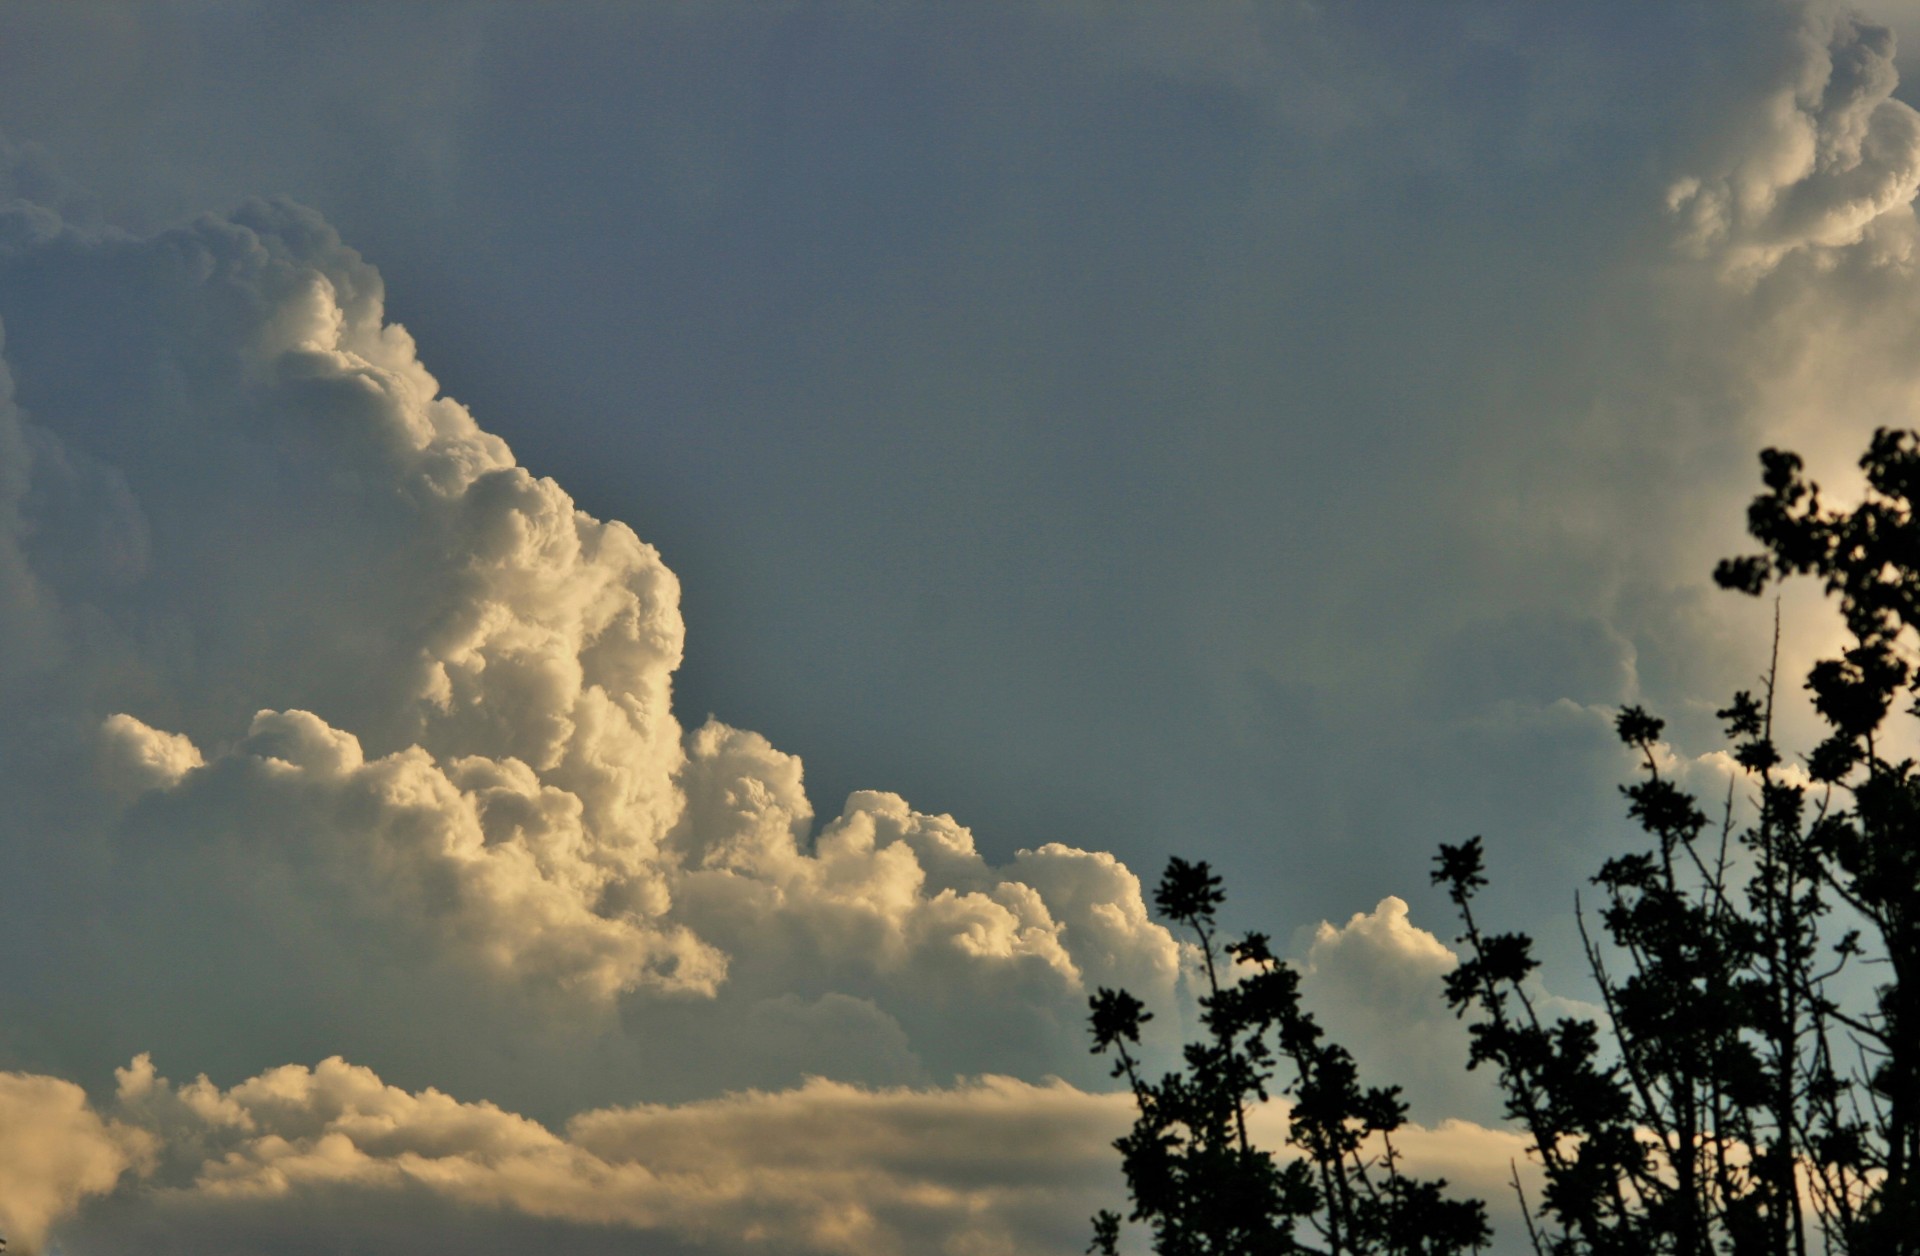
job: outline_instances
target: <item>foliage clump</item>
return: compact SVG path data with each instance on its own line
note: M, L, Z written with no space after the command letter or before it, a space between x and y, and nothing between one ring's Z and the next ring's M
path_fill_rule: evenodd
M1920 765L1895 751L1894 708L1920 718L1920 672L1912 661L1920 626L1920 434L1880 430L1862 460L1869 492L1852 510L1827 510L1795 454L1769 449L1747 523L1764 552L1720 563L1719 584L1756 596L1786 577L1814 575L1838 602L1850 641L1837 657L1816 662L1804 682L1826 734L1794 765L1773 740L1777 667L1718 713L1751 798L1753 821L1737 828L1732 789L1716 822L1661 767L1663 722L1635 705L1618 713L1616 732L1638 758L1641 777L1622 791L1648 846L1610 859L1596 873L1598 936L1576 912L1605 1022L1542 1014L1531 937L1484 929L1473 903L1486 881L1482 839L1441 847L1433 874L1461 914L1463 960L1446 978L1445 999L1470 1025L1469 1067L1495 1070L1508 1116L1525 1131L1545 1182L1538 1201L1521 1200L1533 1249L1542 1256L1804 1256L1813 1245L1852 1256L1920 1256ZM1390 1137L1406 1116L1396 1088L1360 1088L1351 1059L1299 1007L1297 978L1255 934L1225 951L1254 972L1224 988L1214 970L1218 877L1176 858L1156 898L1162 913L1195 931L1207 962L1206 1041L1186 1047L1186 1072L1147 1084L1127 1048L1148 1015L1130 995L1103 990L1093 1000L1096 1051L1115 1047L1141 1114L1119 1145L1138 1220L1150 1222L1162 1256L1231 1252L1444 1253L1487 1241L1483 1208L1401 1175ZM1281 1060L1290 1068L1292 1159L1283 1165L1246 1141L1246 1102L1263 1098ZM1114 1252L1120 1218L1097 1216L1094 1251Z
M1131 1049L1150 1014L1130 993L1103 988L1091 999L1094 1052L1115 1051L1114 1076L1128 1078L1139 1110L1133 1130L1117 1141L1134 1206L1131 1219L1149 1223L1162 1256L1252 1256L1321 1252L1359 1256L1448 1256L1480 1247L1490 1237L1481 1202L1447 1199L1444 1180L1424 1181L1404 1174L1392 1139L1408 1112L1397 1087L1363 1087L1350 1053L1333 1043L1301 1005L1298 972L1277 960L1262 933L1220 946L1216 913L1225 896L1208 865L1174 857L1154 895L1159 912L1195 935L1208 989L1200 1001L1207 1038L1185 1046L1185 1070L1149 1081ZM1285 1073L1280 1092L1290 1098L1289 1140L1300 1154L1284 1163L1249 1140L1248 1106L1270 1098L1270 1084ZM1104 1211L1096 1217L1092 1253L1116 1253L1121 1217ZM1224 983L1217 966L1226 959L1245 971Z

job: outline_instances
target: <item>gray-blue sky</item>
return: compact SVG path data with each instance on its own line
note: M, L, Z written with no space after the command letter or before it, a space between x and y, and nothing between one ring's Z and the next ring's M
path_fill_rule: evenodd
M802 754L822 806L854 787L886 787L965 818L998 850L1073 833L1149 865L1176 847L1215 856L1283 920L1416 888L1429 838L1481 826L1532 839L1571 793L1593 792L1593 758L1518 798L1451 803L1458 780L1511 746L1456 757L1435 723L1509 696L1504 675L1422 658L1511 614L1573 621L1563 653L1588 653L1604 593L1550 586L1564 555L1514 555L1473 516L1495 496L1549 495L1568 434L1617 370L1647 371L1645 344L1591 346L1658 317L1641 272L1692 102L1719 87L1698 54L1755 17L1545 11L1522 6L1207 9L901 6L629 8L585 5L502 9L127 10L119 30L41 10L13 20L66 29L59 72L10 74L9 130L44 142L112 216L158 220L270 191L319 207L388 277L393 306L449 389L596 512L630 520L684 576L691 632L682 696ZM1673 453L1606 432L1596 475L1665 471ZM1736 415L1714 470L1745 470ZM1613 680L1582 677L1577 702L1614 701ZM1593 543L1586 564L1629 551L1624 538Z
M1781 213L1691 241L1673 189L1792 166L1779 109L1827 46L1870 47L1819 4L1354 4L14 5L0 11L0 132L37 150L15 187L75 221L146 231L258 195L286 195L319 211L385 275L389 305L447 391L595 516L628 521L681 578L688 640L675 701L690 728L709 711L799 757L822 819L853 789L887 789L969 825L994 863L1051 840L1113 853L1147 876L1176 851L1222 866L1241 921L1281 933L1406 897L1417 925L1449 933L1424 877L1433 844L1486 832L1499 879L1493 910L1561 935L1573 889L1621 832L1609 707L1641 699L1674 718L1685 752L1712 748L1711 710L1764 663L1766 614L1709 589L1710 560L1739 544L1740 507L1766 439L1844 458L1876 423L1908 421L1914 289L1884 243L1822 237L1845 191L1786 174ZM3 309L26 409L61 355ZM1848 61L1803 116L1845 115Z

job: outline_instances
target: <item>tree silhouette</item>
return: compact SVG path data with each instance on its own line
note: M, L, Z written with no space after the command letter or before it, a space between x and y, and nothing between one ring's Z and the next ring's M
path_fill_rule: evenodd
M1132 1219L1149 1223L1162 1256L1239 1256L1323 1252L1333 1256L1443 1256L1478 1248L1490 1237L1481 1202L1446 1199L1443 1180L1422 1181L1403 1174L1392 1137L1407 1115L1397 1087L1362 1088L1350 1053L1331 1042L1300 1004L1297 971L1275 960L1266 937L1259 933L1219 946L1216 912L1225 897L1207 864L1172 858L1154 896L1160 913L1193 932L1202 957L1208 992L1200 1001L1208 1039L1185 1046L1185 1070L1149 1082L1131 1048L1150 1015L1132 994L1101 988L1091 1000L1094 1052L1115 1052L1114 1076L1128 1078L1139 1111L1134 1128L1116 1142L1133 1202ZM1269 1085L1284 1068L1288 1080L1279 1090L1290 1098L1289 1140L1301 1154L1284 1162L1249 1141L1248 1104L1269 1099ZM1115 1254L1122 1218L1105 1210L1094 1218L1093 1252ZM1222 982L1218 964L1227 958L1244 970L1238 981Z
M1636 706L1618 713L1617 734L1638 755L1641 777L1622 791L1649 845L1606 861L1596 875L1598 933L1576 912L1605 1022L1542 1015L1531 937L1483 929L1473 899L1487 883L1482 839L1441 846L1432 880L1446 888L1461 917L1463 960L1446 978L1445 999L1470 1025L1469 1069L1489 1065L1545 1179L1538 1202L1521 1201L1533 1249L1542 1256L1805 1256L1812 1245L1851 1256L1920 1256L1920 797L1920 766L1894 752L1893 704L1920 718L1920 672L1912 661L1920 624L1920 435L1880 430L1861 461L1869 491L1852 510L1826 510L1796 455L1769 449L1747 523L1765 551L1719 564L1716 582L1756 596L1786 577L1815 575L1838 601L1851 644L1811 668L1805 683L1827 735L1791 766L1774 743L1777 661L1757 694L1741 691L1720 714L1751 801L1752 822L1737 826L1733 788L1715 821L1660 768L1662 722ZM1483 1207L1402 1175L1391 1138L1406 1116L1396 1087L1362 1089L1352 1061L1300 1006L1297 973L1275 960L1263 935L1216 946L1220 878L1176 857L1154 896L1161 913L1194 933L1205 963L1204 1040L1185 1047L1185 1069L1150 1083L1130 1049L1149 1013L1129 994L1103 989L1092 999L1095 1052L1114 1051L1139 1107L1133 1131L1118 1141L1136 1220L1148 1223L1161 1256L1285 1253L1455 1253L1488 1240ZM1284 1067L1293 1157L1283 1162L1248 1141L1246 1112ZM1121 1217L1101 1212L1090 1252L1116 1252ZM1224 983L1215 964L1224 956L1251 971Z
M1527 1130L1546 1179L1533 1245L1556 1256L1650 1253L1802 1256L1817 1238L1828 1251L1884 1256L1920 1253L1914 1174L1920 1146L1920 1020L1911 979L1920 960L1920 781L1911 758L1891 759L1888 716L1903 690L1919 715L1909 634L1920 627L1920 523L1913 515L1920 465L1914 434L1878 431L1863 459L1867 499L1850 511L1826 511L1795 454L1762 453L1764 491L1749 508L1749 527L1766 552L1720 563L1717 582L1754 595L1787 576L1816 574L1837 598L1852 642L1839 658L1816 662L1805 684L1829 734L1791 770L1772 739L1777 669L1770 669L1759 697L1742 691L1720 715L1754 799L1754 822L1736 830L1731 791L1718 826L1658 766L1662 723L1636 706L1621 711L1616 730L1641 759L1642 779L1623 791L1652 847L1607 861L1596 877L1605 947L1581 929L1606 1012L1606 1033L1589 1020L1543 1021L1530 994L1531 938L1482 932L1471 902L1484 881L1481 839L1441 848L1433 880L1447 887L1465 926L1466 958L1447 979L1448 1002L1473 1020L1470 1064L1496 1067L1509 1115ZM1871 993L1855 993L1871 970Z

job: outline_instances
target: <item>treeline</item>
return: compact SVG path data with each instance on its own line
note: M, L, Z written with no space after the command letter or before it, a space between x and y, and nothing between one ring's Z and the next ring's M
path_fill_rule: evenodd
M1469 1067L1493 1070L1510 1119L1527 1134L1544 1186L1519 1202L1533 1250L1543 1256L1805 1256L1810 1250L1859 1256L1920 1254L1920 987L1920 774L1887 727L1895 712L1920 716L1920 678L1909 658L1920 629L1920 436L1882 429L1862 459L1868 495L1852 510L1828 510L1794 454L1769 449L1747 523L1762 552L1720 563L1716 582L1752 596L1789 577L1818 578L1844 618L1849 648L1814 665L1804 681L1826 736L1790 765L1773 738L1777 672L1718 713L1753 800L1751 823L1737 824L1730 804L1717 822L1659 768L1661 721L1635 706L1618 713L1617 733L1640 757L1641 777L1623 790L1646 844L1598 869L1595 919L1580 918L1588 965L1605 1011L1602 1023L1541 1012L1530 936L1493 930L1475 914L1475 894L1488 883L1481 839L1440 847L1433 874L1459 911L1463 960L1446 978L1444 999L1470 1026ZM1117 1142L1132 1207L1161 1256L1445 1256L1480 1249L1491 1239L1484 1204L1405 1173L1393 1137L1407 1117L1398 1086L1364 1086L1350 1054L1327 1038L1300 1000L1297 977L1259 933L1223 944L1216 916L1225 894L1208 865L1172 859L1154 897L1161 915L1191 932L1204 962L1203 1039L1185 1046L1183 1068L1153 1079L1134 1052L1149 1012L1127 992L1102 989L1091 999L1094 1051L1112 1053L1138 1104L1135 1125ZM1288 1099L1290 1155L1284 1158L1248 1139L1248 1109L1277 1094ZM1089 1252L1117 1253L1123 1218L1103 1210Z

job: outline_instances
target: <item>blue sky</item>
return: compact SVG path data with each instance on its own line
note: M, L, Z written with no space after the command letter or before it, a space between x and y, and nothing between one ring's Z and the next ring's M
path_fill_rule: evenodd
M8 1224L106 1253L163 1233L296 1252L300 1209L359 1199L367 1250L416 1242L421 1191L442 1227L485 1207L525 1225L630 1227L667 1250L758 1250L726 1213L760 1208L783 1250L1079 1251L1083 1215L1120 1190L1079 1022L1086 985L1123 978L1181 1000L1171 941L1131 910L1169 853L1210 859L1227 874L1235 923L1272 931L1318 974L1330 1021L1374 1038L1362 1062L1409 1077L1418 1117L1490 1119L1486 1096L1435 1059L1447 1018L1426 999L1452 928L1425 875L1434 845L1484 832L1497 880L1489 907L1569 962L1572 891L1623 835L1611 711L1638 700L1672 720L1674 764L1716 797L1714 710L1765 666L1770 610L1710 588L1711 562L1735 550L1763 444L1797 447L1836 485L1873 427L1912 421L1920 128L1899 84L1904 5L1377 3L1338 4L12 5L0 10L0 131L8 142L0 305L12 389L0 700L12 715L0 903L21 938L0 968L0 1064L87 1166ZM264 1188L266 1116L274 1076L309 1108L428 1124L427 1088L513 1116L556 1180L655 1165L642 1120L726 1129L720 1096L758 1087L771 1122L863 1103L905 1129L931 1104L981 1162L904 1170L884 1139L844 1149L847 1182L791 1190L871 1226L849 1238L784 1194L718 1204L692 1188L563 1206L470 1148L435 1195L380 1148L272 1203ZM981 1074L1091 1130L1043 1199L986 1193L970 1215L859 1194L872 1155L902 1182L972 1182L1006 1138ZM445 842L511 794L530 862L433 863L418 815L368 811L400 785L446 800ZM1810 599L1787 603L1786 665L1822 650L1826 624ZM1380 1033L1378 1003L1401 999L1437 1038ZM620 738L590 744L588 702L620 708ZM242 1186L214 1190L215 1148Z

